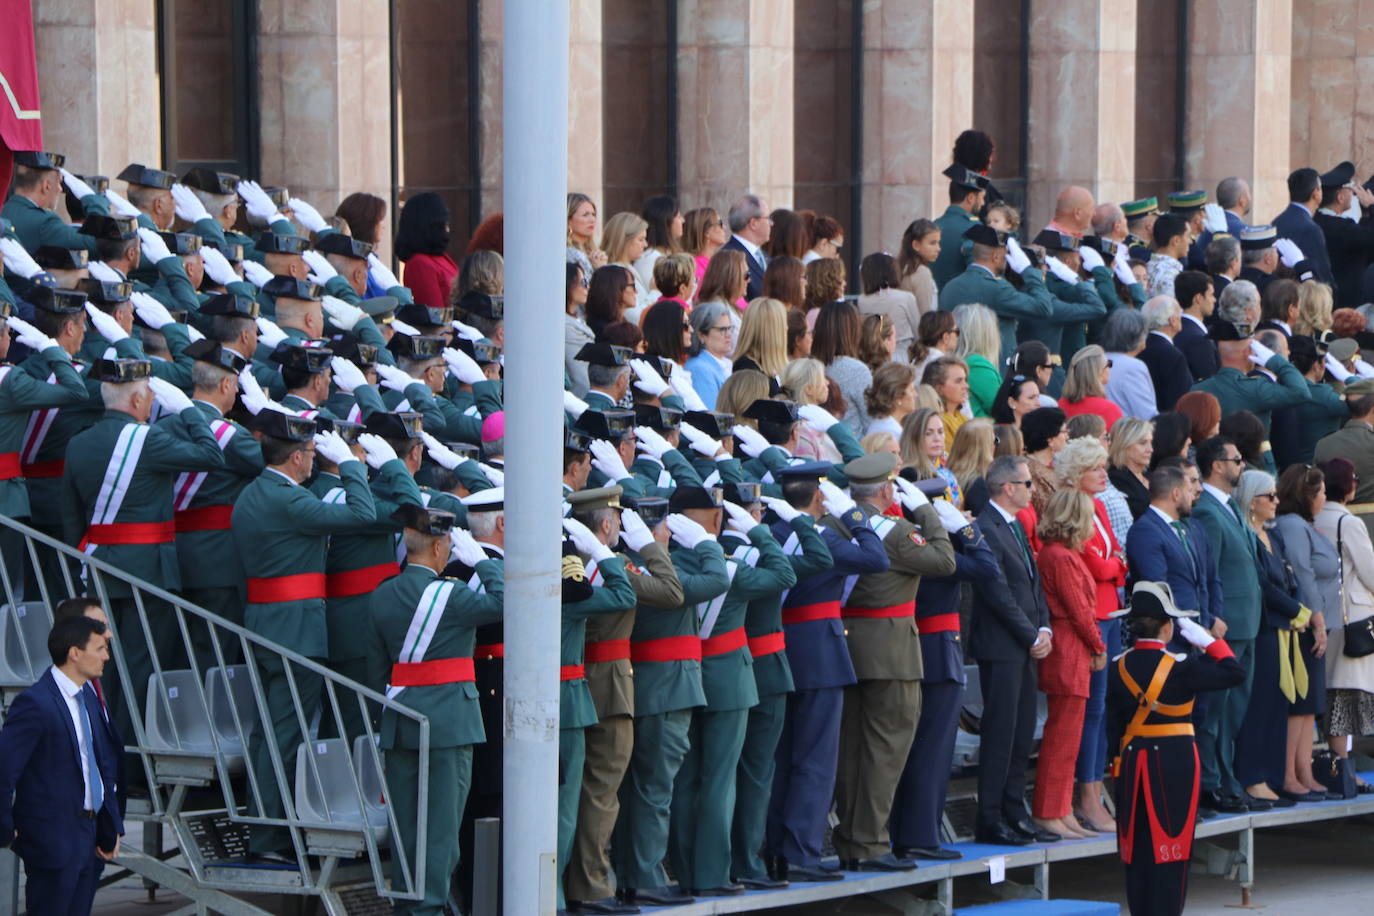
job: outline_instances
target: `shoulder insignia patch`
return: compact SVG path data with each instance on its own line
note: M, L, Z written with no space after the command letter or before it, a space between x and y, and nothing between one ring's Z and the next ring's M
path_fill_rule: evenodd
M643 571L633 563L627 559L625 562L625 567L626 571L632 574L643 574Z
M914 530L909 533L909 539L918 546L925 546L927 542L922 533Z

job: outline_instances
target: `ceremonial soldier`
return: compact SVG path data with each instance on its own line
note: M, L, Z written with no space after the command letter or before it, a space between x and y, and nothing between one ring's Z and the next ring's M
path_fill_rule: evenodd
M1374 255L1374 200L1368 190L1353 183L1355 165L1348 161L1344 161L1320 177L1322 197L1320 207L1312 218L1324 235L1335 283L1336 307L1357 307L1362 304L1361 285L1364 272ZM1355 196L1360 198L1362 216L1358 222L1345 216Z
M629 391L631 371L628 365L633 352L628 348L602 343L587 343L579 350L575 358L577 362L586 363L586 374L589 386L584 397L587 407L593 410L614 410L622 406Z
M262 293L269 294L275 301L263 302L264 295L258 296L263 315L270 314L273 322L285 337L294 340L315 340L324 336L325 326L320 287L310 282L283 275L275 275L261 287ZM272 349L279 343L281 338L269 340L264 336L256 356L260 360L266 360Z
M86 213L109 214L109 201L84 182L63 168L65 161L64 154L41 151L18 151L13 154L14 167L13 191L0 213L11 224L14 234L28 251L35 252L43 246L82 249L92 254L96 251L95 240L79 232L61 219L55 211L65 185L79 198Z
M317 240L313 251L304 252L303 256L317 277L324 282L325 293L356 307L361 304L367 288L368 272L368 258L373 252L373 245L327 228Z
M1250 410L1261 420L1268 434L1272 409L1306 403L1311 399L1307 384L1301 373L1285 359L1254 339L1248 337L1242 340L1223 340L1218 344L1221 366L1213 377L1196 383L1191 390L1211 393L1220 404L1222 417L1240 410ZM1276 379L1246 375L1252 363L1275 374Z
M120 214L136 216L139 225L157 231L167 231L173 228L177 215L176 199L171 191L176 182L175 173L145 166L139 163L130 163L116 176L117 180L126 181L127 200L107 188L105 195Z
M950 203L945 212L934 221L941 232L941 244L940 253L931 267L935 282L942 290L946 283L963 273L970 261L964 247L968 231L973 227L981 224L977 215L983 207L989 182L985 176L955 163L941 173L950 179L949 190Z
M886 827L897 785L915 733L920 707L921 650L915 623L915 597L922 575L944 576L955 572L954 552L945 529L960 529L968 523L955 507L943 499L934 505L907 480L896 478L897 457L885 451L850 462L846 468L852 494L869 527L881 538L889 561L887 570L858 576L841 609L857 683L845 688L836 791L838 820L834 841L843 869L890 871L915 868L913 861L893 856ZM884 511L898 499L915 521L886 515Z
M382 584L372 596L369 684L429 719L427 832L425 849L417 849L415 831L419 803L420 735L416 722L384 710L378 735L384 753L388 805L392 806L412 875L417 872L420 855L424 857L423 899L417 903L396 901L396 912L434 914L446 911L452 873L459 860L459 823L470 785L473 746L485 740L473 677L472 657L475 627L502 618L504 581L501 565L489 559L467 532L454 527L453 515L439 510L407 505L397 513L405 529L406 565L402 573ZM484 587L481 593L439 573L453 558L472 567ZM399 856L393 856L393 887L405 886Z
M395 334L387 346L396 359L397 369L409 376L411 381L403 386L398 376L387 382L383 400L391 409L408 409L420 411L425 416L425 429L443 441L458 441L476 443L480 441L481 417L468 415L444 394L447 363L462 365L464 374L471 378L475 372L478 387L499 386L499 382L488 381L473 361L464 354L445 346L445 340L439 337Z
M1149 197L1127 202L1121 205L1127 224L1128 236L1125 243L1130 247L1148 247L1153 237L1153 226L1160 212L1157 197Z
M1192 620L1197 611L1178 609L1166 583L1142 581L1134 585L1127 621L1136 638L1133 648L1114 659L1108 669L1107 717L1109 746L1120 748L1112 768L1116 786L1116 816L1119 854L1125 866L1128 903L1132 916L1170 916L1184 911L1200 781L1197 750L1191 716L1197 693L1234 687L1245 681L1245 672L1226 644ZM1185 640L1203 652L1199 655L1170 654L1167 647L1177 628Z
M677 448L682 411L651 404L637 404L635 410L637 446L641 454L630 467L631 473L641 480L646 493L665 495L679 486L702 487L702 481L686 456Z
M262 637L309 658L323 662L329 652L325 612L327 540L336 529L371 522L375 517L375 504L362 466L336 432L316 433L315 421L264 407L255 417L254 428L260 435L265 471L242 490L232 512L232 532L246 575L247 597L244 626ZM322 708L323 680L306 670L294 670L289 678L284 666L274 655L258 654L257 665L270 722L256 721L249 750L260 798L260 817L282 818L282 800L267 741L273 740L279 759L288 769L302 740L292 688L307 722ZM317 448L321 457L338 467L343 498L338 504L322 501L302 485L310 477ZM255 825L250 836L250 852L260 855L278 854L290 846L285 829L274 825Z
M1042 270L1034 267L1013 236L982 224L969 227L963 237L972 242L971 262L965 271L941 286L939 309L949 311L963 304L985 304L998 315L1002 360L1009 359L1017 346L1017 320L1046 320L1054 314L1055 300L1046 287ZM1008 266L1021 276L1022 288L1018 291L1003 275Z
M1079 240L1074 236L1051 229L1044 229L1036 236L1034 242L1044 247L1047 253L1045 283L1047 289L1054 298L1052 314L1047 320L1022 320L1017 329L1017 341L1039 340L1049 348L1051 353L1060 355L1062 364L1067 365L1075 352L1085 346L1087 323L1103 318L1107 312L1103 299L1093 282L1081 279L1078 272L1084 261Z
M236 189L241 180L237 175L197 166L190 169L182 176L178 186L191 191L190 196L174 191L179 217L194 224L207 240L242 245L245 257L253 257L253 243L251 238L232 230L238 218L239 198ZM213 228L203 224L206 219L214 224Z

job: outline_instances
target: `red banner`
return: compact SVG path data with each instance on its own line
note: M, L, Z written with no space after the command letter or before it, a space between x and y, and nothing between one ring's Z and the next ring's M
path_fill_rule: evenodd
M0 0L0 22L7 23L0 31L0 194L8 187L12 166L11 150L42 150L42 136L38 82L32 14L30 0Z

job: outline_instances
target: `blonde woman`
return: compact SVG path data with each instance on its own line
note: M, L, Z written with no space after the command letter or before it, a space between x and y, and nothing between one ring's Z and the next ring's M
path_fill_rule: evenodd
M946 428L946 448L950 447L959 428L970 418L964 410L969 394L967 365L958 357L944 356L928 364L921 380L922 384L932 387L940 398L942 418Z
M584 277L590 278L594 271L608 263L606 253L595 245L594 241L597 225L597 208L588 196L579 192L572 192L567 195L567 260L580 265Z
M824 365L818 360L809 357L793 360L787 364L782 373L782 384L784 396L800 405L824 405L829 395L829 386ZM841 460L841 454L828 437L819 433L803 423L799 426L798 444L794 455L808 459L835 462Z
M615 214L607 220L601 239L601 244L609 263L624 267L629 271L634 282L636 293L636 307L625 314L625 319L637 324L641 314L655 299L632 265L642 256L648 245L647 237L648 223L637 214L624 211Z
M968 403L973 415L977 417L989 416L1001 383L1001 377L996 367L999 361L1001 341L996 315L987 306L976 304L965 304L954 309L954 317L960 332L954 355L963 360L967 367Z
M907 416L902 425L902 431L899 441L900 458L904 467L911 467L919 479L942 478L946 484L946 496L957 506L962 504L962 493L956 476L946 465L945 428L940 412L927 408L921 408Z
M779 300L771 298L757 298L752 301L740 320L739 334L735 342L733 371L752 369L759 371L778 382L787 363L786 344L787 325L786 308Z
M1309 280L1300 285L1299 292L1298 313L1293 329L1293 334L1318 337L1333 327L1333 299L1331 287L1319 281Z
M875 454L881 452L888 452L899 457L900 453L896 437L890 432L883 430L865 435L860 441L860 446L866 455Z
M1082 413L1096 413L1102 417L1109 430L1123 415L1121 408L1106 398L1106 385L1110 375L1112 363L1101 346L1092 345L1080 349L1074 354L1067 371L1059 406L1069 418Z
M866 430L868 434L885 431L900 436L903 419L916 410L915 373L911 366L904 363L888 362L874 371L872 384L863 392L869 420Z
M988 418L977 418L961 426L949 451L948 466L965 492L980 478L993 459L995 446L994 424Z
M769 398L770 394L770 385L768 377L757 371L749 370L731 374L722 385L717 395L715 409L719 412L729 413L735 416L735 423L757 429L757 422L744 416L745 410L757 400Z
M1148 508L1150 504L1148 473L1153 456L1153 425L1151 421L1125 416L1111 428L1109 451L1109 477L1111 484L1125 496L1133 520L1139 518Z

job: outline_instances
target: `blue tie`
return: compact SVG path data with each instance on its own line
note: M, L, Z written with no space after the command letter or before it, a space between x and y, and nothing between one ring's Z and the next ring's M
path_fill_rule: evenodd
M102 809L103 799L103 782L94 750L94 742L88 713L83 693L79 693L77 697L85 743L91 790L92 804L92 810L98 813Z

